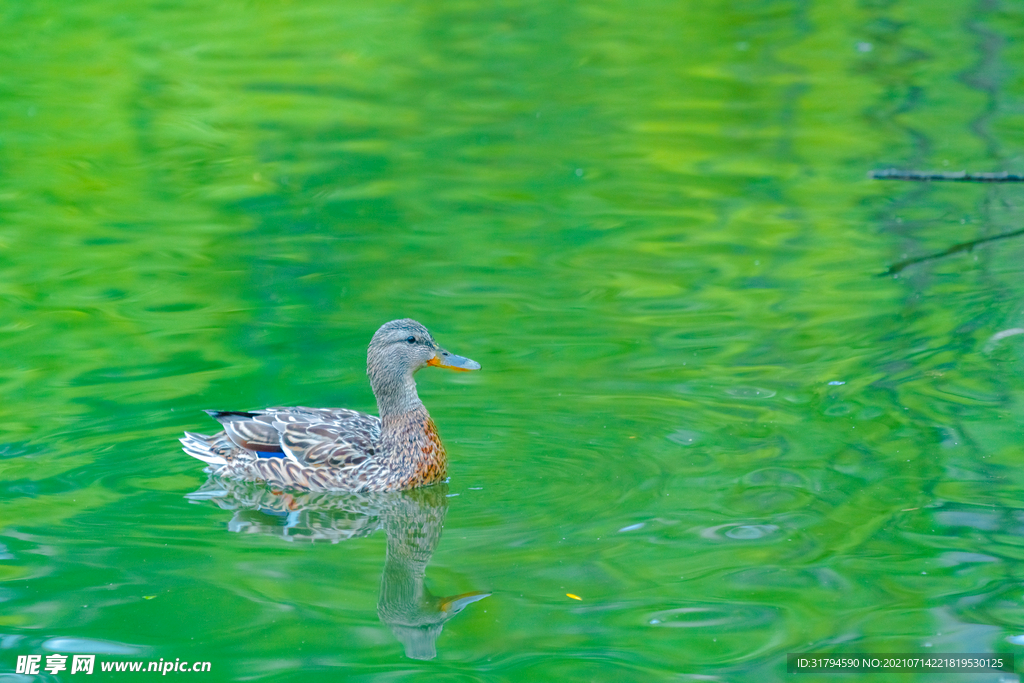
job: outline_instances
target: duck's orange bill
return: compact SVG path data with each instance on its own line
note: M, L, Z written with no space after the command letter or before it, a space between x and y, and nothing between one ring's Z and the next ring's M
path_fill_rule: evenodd
M441 351L426 363L430 366L444 368L456 371L475 371L481 368L480 364L468 358Z

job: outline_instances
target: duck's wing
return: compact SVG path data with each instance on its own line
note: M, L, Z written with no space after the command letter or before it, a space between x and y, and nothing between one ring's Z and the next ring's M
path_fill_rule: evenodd
M322 470L321 474L327 474L327 470L342 470L358 467L374 456L381 429L379 418L352 410L336 408L276 407L255 411L206 411L225 427L221 439L237 449L231 459L239 467L250 468L261 477L275 479L272 475L282 468L292 471L296 466L310 477L314 473L305 469Z
M235 446L252 452L272 454L284 452L280 442L280 435L271 422L264 420L264 411L227 411L207 410L206 412L223 426L225 434Z
M313 467L348 468L357 467L375 455L375 446L380 436L380 419L374 416L346 409L315 409L300 407L269 409L262 411L257 421L269 423L278 434L278 443L286 456L306 466Z

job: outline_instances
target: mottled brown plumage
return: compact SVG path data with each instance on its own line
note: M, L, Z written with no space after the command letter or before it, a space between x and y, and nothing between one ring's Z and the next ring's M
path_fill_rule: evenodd
M417 394L413 374L426 365L466 371L480 369L476 362L450 353L438 346L426 328L410 318L388 322L375 333L368 349L367 371L378 405L380 417L338 408L277 407L248 412L206 411L223 425L224 430L211 436L186 432L181 441L185 452L209 464L206 471L222 477L250 481L263 481L281 488L306 491L395 491L430 485L446 479L447 456L435 426Z

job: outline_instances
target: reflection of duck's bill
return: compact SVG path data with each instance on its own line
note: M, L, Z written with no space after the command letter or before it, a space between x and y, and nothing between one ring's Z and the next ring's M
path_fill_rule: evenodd
M440 349L440 351L426 363L430 366L450 369L456 371L472 371L481 369L480 364L468 358L456 355Z
M492 593L476 592L471 592L445 598L439 605L441 611L447 613L455 613L460 611L470 604L489 597Z

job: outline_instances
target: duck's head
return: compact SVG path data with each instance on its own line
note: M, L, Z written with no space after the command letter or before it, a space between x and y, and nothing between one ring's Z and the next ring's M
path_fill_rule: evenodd
M452 354L438 345L428 330L420 323L411 319L401 319L386 323L379 328L371 340L368 351L368 373L372 379L381 373L397 377L411 377L413 373L428 365L459 371L480 370L480 364L468 358Z

